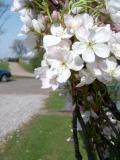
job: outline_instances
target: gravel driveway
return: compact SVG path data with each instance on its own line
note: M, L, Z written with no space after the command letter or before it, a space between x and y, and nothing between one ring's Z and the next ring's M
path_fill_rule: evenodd
M48 91L44 91L40 89L40 83L38 80L30 79L17 79L19 80L9 82L7 83L0 83L0 140L4 139L5 136L18 128L24 123L28 122L34 115L40 113L42 109L44 106L44 99L47 98L48 94Z

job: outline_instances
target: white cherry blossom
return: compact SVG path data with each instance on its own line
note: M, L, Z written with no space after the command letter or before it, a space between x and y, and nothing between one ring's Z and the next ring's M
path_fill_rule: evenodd
M61 40L60 43L57 44L53 46L45 47L45 50L48 51L52 49L55 49L53 50L57 49L61 49L61 48L66 50L69 51L72 43L69 39L65 39L67 40Z
M120 24L120 0L105 0L106 4L106 8L108 12L109 12L114 23L119 24Z
M66 27L65 29L61 26L63 25L57 24L53 24L51 27L51 34L53 35L45 35L43 38L43 43L45 48L51 46L56 45L61 42L62 39L68 39L72 37L73 35Z
M75 16L69 15L69 14L64 16L64 20L66 27L70 29L70 31L74 33L75 32L78 30L81 30L84 26L84 28L89 29L93 27L94 23L93 17L86 13L84 14L79 15L81 14L79 14Z
M95 77L92 73L88 72L90 71L86 69L82 69L79 74L80 76L80 82L77 86L77 87L81 87L85 85L89 85L89 84L93 83L96 78Z
M91 63L95 61L95 57L97 56L101 58L105 58L109 57L110 53L110 49L108 45L106 43L109 41L111 34L110 26L108 25L107 25L103 27L97 27L93 29L87 30L84 28L76 32L76 36L79 41L75 42L72 47L79 55L82 55L83 60L88 63Z
M74 14L79 14L82 8L83 7L74 7L71 12Z
M67 28L71 29L72 33L73 32L80 28L83 22L82 19L81 15L79 15L79 14L73 17L74 16L67 14L69 15L65 15L64 17L64 21Z
M11 11L18 11L24 7L25 5L25 0L14 0L13 3L12 8L11 6Z
M113 32L109 43L111 50L111 51L115 57L119 60L120 60L120 32L117 33Z
M29 33L30 32L30 28L25 25L23 25L21 29L20 35L19 33L18 36L23 36Z
M43 15L38 15L38 19L37 20L35 19L32 20L33 27L36 32L40 33L42 33L40 32L45 30L45 21L43 17Z
M62 40L59 44L52 47L48 47L46 50L46 60L49 66L50 66L55 70L56 70L58 74L57 79L57 81L61 83L65 83L70 77L71 76L71 72L70 69L77 71L81 70L83 67L83 60L79 57L81 56L74 54L71 50L70 52L70 47L71 41L67 40Z
M117 65L117 62L115 58L114 57L110 57L108 58L104 60L103 59L100 65L101 70L105 73L106 73L104 77L104 78L109 77L110 77L111 82L112 81L111 77L119 81L120 81L120 66Z
M22 16L26 16L27 15L31 17L33 20L36 16L36 14L34 10L35 9L28 8L24 8L21 10L19 10L20 15Z
M102 62L102 59L98 59L93 63L88 63L86 66L89 72L93 75L95 75L93 76L97 78L95 79L97 79L103 83L106 83L111 80L111 79L110 75L108 78L108 74L107 74L103 71L102 71L100 67Z
M50 69L50 68L46 66L44 67L40 67L34 70L36 71L33 73L35 73L35 77L38 79L40 79L42 83L42 87L41 88L45 89L49 88L53 88L51 89L56 90L59 86L59 82L56 81L57 75L57 74L56 70Z
M24 15L26 16L20 16L21 20L23 23L25 25L29 28L33 27L32 26L32 18L28 15Z
M35 69L34 72L36 78L38 79L42 77L45 78L46 76L46 71L50 68L47 66L43 66L45 67L40 67Z
M72 51L68 51L64 49L60 48L59 48L55 50L54 49L50 49L47 53L47 59L50 65L56 66L60 66L58 65L63 66L61 65L68 67L70 69L74 69L72 70L78 71L82 69L83 65L83 60L79 57L81 56L75 55Z
M59 87L60 83L57 81L57 78L58 78L58 73L56 72L56 70L51 70L50 68L47 72L46 74L46 79L42 79L42 83L44 88L50 88L51 87L53 90L56 90ZM46 87L46 83L49 85ZM48 86L49 86L49 87Z
M95 17L93 17L87 13L79 14L81 8L73 6L72 10L64 15L64 19L61 24L60 17L61 13L55 11L51 14L51 18L53 18L53 24L50 24L47 20L48 24L46 27L46 15L43 16L44 12L37 13L34 8L29 8L25 7L26 3L31 3L32 0L14 0L11 10L19 12L23 25L21 29L21 33L25 38L23 43L27 48L29 54L36 52L35 48L39 41L39 36L37 36L41 34L36 34L36 32L43 34L43 44L39 44L44 47L45 51L41 65L42 67L37 69L35 72L37 76L42 82L42 88L50 88L54 89L58 88L60 84L69 81L71 74L72 70L78 72L80 79L80 83L76 86L79 87L91 84L96 79L104 83L110 82L114 79L120 81L120 67L117 63L116 59L120 60L120 32L116 33L111 31L109 23L108 25L101 24L103 25L98 25L96 20L95 22ZM120 13L120 5L119 7L120 0L108 0L110 1L105 0L106 4L106 8L108 12L109 12L114 23L118 24L119 27L120 19L119 21Z
M90 72L95 75L96 78L100 81L104 83L110 82L114 79L120 81L120 66L117 65L117 62L115 58L114 57L110 57L106 59L103 59L105 60L100 59L93 63L87 64L87 67L89 71Z
M114 43L110 46L112 46L112 51L115 56L119 61L120 59L120 43Z
M46 54L45 55L44 53L43 58L41 62L41 66L44 67L49 67L49 63L48 65Z

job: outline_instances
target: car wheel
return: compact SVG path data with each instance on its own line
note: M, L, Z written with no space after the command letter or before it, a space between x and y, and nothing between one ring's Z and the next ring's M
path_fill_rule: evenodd
M1 79L2 82L7 82L8 81L8 77L5 75L3 75Z

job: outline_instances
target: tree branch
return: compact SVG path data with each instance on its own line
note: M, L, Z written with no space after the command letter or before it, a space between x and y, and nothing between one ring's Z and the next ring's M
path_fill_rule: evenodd
M79 146L79 142L77 134L77 117L76 106L73 112L73 118L72 122L73 134L74 144L75 152L75 156L77 160L82 160L82 155L81 157Z
M91 144L89 140L89 138L86 127L80 112L79 110L79 106L77 106L77 114L78 120L82 128L82 129L84 135L84 139L85 143L88 156L88 160L95 160L94 154L93 153L93 149Z

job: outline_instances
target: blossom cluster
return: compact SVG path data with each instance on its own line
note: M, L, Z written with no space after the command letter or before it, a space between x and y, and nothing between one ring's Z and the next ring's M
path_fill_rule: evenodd
M114 22L115 23L120 24L120 0L115 0L117 1L111 0L106 0L106 8L109 13L110 13L111 17Z
M69 81L71 77L74 73L78 75L77 77L79 81L77 87L79 87L93 83L97 79L105 84L114 80L120 81L120 65L117 63L120 59L120 32L113 31L111 25L113 23L119 23L118 19L120 10L117 6L118 0L115 3L111 0L106 3L106 7L110 12L111 16L114 21L109 24L105 24L101 22L96 17L91 15L87 13L77 13L81 11L74 12L75 10L64 14L62 21L60 18L61 16L59 12L55 11L48 16L41 13L36 13L34 9L28 8L26 6L27 3L32 3L32 0L14 0L12 10L20 12L23 26L20 32L26 36L24 43L30 48L30 53L37 52L36 46L43 46L45 51L42 62L40 67L35 70L35 74L42 82L42 88L52 88L53 90L57 89L60 85L65 83ZM43 44L40 44L41 37L43 40ZM51 21L49 21L49 16Z

